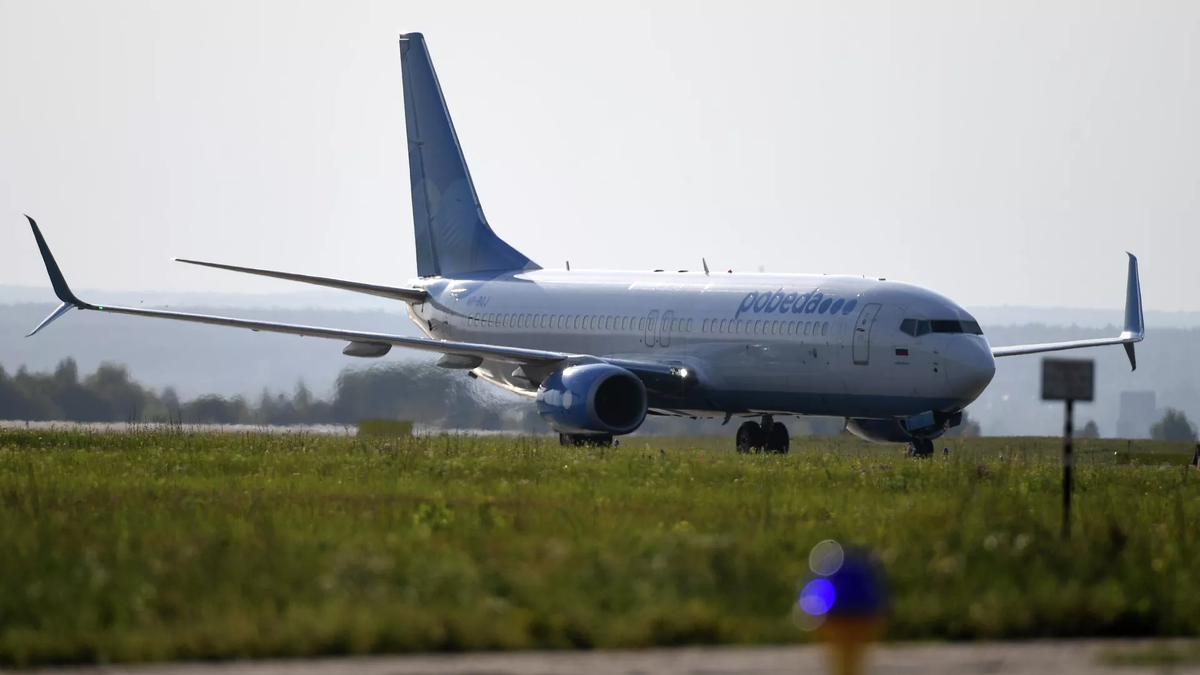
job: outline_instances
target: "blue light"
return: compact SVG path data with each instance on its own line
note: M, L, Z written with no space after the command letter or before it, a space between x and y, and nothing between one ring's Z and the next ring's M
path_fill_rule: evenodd
M818 616L826 614L832 607L835 600L835 590L833 585L829 580L821 578L811 581L801 591L798 603L801 609L808 614Z

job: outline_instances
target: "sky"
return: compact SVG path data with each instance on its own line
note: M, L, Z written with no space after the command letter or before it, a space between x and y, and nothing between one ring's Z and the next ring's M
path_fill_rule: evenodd
M1200 311L1194 270L1200 230L1200 2L1029 1L1025 2L444 2L81 2L0 0L0 285L49 286L22 213L36 217L73 287L126 291L279 293L294 285L171 263L178 256L398 285L415 275L397 35L423 31L485 211L495 231L545 268L698 269L703 256L715 270L865 274L914 282L947 294L965 306L1122 307L1127 249L1141 260L1145 307L1163 311Z

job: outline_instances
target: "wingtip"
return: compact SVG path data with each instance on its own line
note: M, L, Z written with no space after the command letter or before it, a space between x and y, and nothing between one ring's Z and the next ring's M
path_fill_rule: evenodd
M60 301L67 305L83 308L91 307L77 298L70 289L44 237L34 219L26 215L31 227L53 289Z

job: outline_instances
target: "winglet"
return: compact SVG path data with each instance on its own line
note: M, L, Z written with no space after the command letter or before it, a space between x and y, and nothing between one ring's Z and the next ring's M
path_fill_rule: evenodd
M1129 259L1124 331L1130 333L1130 337L1140 338L1144 337L1144 325L1141 294L1137 257L1127 252Z
M1124 327L1122 337L1130 341L1124 343L1124 347L1130 362L1132 370L1136 370L1135 342L1142 340L1144 336L1144 320L1137 257L1127 252L1129 259Z
M37 326L27 337L35 334L72 308L90 309L94 307L78 299L71 291L42 234L34 219L26 215L31 227L56 295L62 303L57 309Z
M79 300L71 291L40 230L34 219L26 215L31 227L56 295L62 302L78 307L83 307L87 305Z

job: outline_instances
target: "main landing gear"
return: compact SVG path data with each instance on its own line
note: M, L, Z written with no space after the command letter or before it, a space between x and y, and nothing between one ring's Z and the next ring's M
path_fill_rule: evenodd
M789 432L786 426L779 422L774 422L772 415L763 415L761 424L753 421L744 422L737 430L736 439L736 448L739 453L761 452L763 451L780 454L785 454L789 452L790 444Z
M613 443L613 437L610 435L584 435L560 433L559 436L560 445L564 446L585 447L610 447Z
M907 457L924 458L932 457L934 453L934 447L932 439L922 438L915 438L909 445L906 454Z

